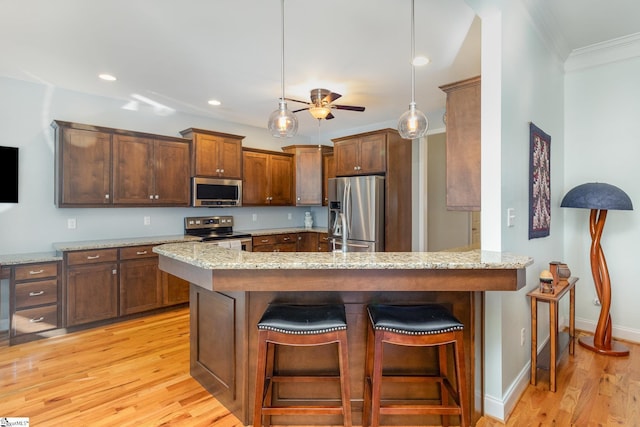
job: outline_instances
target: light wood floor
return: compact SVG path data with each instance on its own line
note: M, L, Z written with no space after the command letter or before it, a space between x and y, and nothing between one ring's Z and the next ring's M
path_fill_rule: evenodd
M9 347L0 347L0 417L30 417L31 426L198 426L237 427L243 425L189 376L188 309L174 311L91 330ZM625 358L609 358L589 352L576 345L576 356L564 356L559 369L557 393L548 392L548 376L542 370L536 387L529 386L509 419L507 426L640 426L640 345L632 345L631 357ZM498 422L482 417L477 427L503 426Z

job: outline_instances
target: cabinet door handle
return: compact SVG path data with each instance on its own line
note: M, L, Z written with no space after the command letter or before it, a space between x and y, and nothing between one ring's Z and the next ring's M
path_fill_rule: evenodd
M100 257L100 255L96 255L94 256L87 256L87 259L90 260L99 259Z
M221 171L218 167L216 170L216 173L220 173Z
M156 200L159 199L159 195L156 194L155 197Z
M116 275L117 273L117 269L113 269L112 272L113 275Z
M150 194L149 199L153 200L154 196L152 194L151 196Z
M105 199L109 199L110 198L109 194L105 194Z
M266 243L270 240L266 239L262 239L261 241L262 243Z
M136 254L139 255L143 255L147 254L147 251L145 250L143 251L137 251Z
M33 318L28 321L31 323L39 323L43 321L44 321L44 317L40 316L42 317L36 318L38 319Z
M220 169L220 172L223 173L224 173L224 169Z
M33 297L42 295L46 292L42 290L35 292L31 292L29 293L29 297Z
M32 275L42 274L44 271L45 270L41 269L37 271L29 271L29 274Z
M286 241L290 240L290 238L288 237L284 237L283 240Z

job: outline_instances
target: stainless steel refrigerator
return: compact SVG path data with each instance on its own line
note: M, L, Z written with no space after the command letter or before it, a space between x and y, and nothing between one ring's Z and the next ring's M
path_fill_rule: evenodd
M328 227L329 241L332 246L333 250L349 252L384 252L385 215L384 208L384 177L380 176L335 177L328 180L328 192L329 204Z

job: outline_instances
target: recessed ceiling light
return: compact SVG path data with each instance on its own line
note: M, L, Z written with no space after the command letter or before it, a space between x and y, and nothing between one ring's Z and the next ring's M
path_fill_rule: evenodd
M418 55L420 56L417 56L413 59L412 64L415 66L422 66L427 65L430 61L430 59L424 56Z
M221 102L217 100L213 99L212 99L208 101L208 105L209 104L213 106L217 106L221 105Z
M99 74L99 78L106 81L115 81L118 79L114 76L109 74L103 73L101 74Z

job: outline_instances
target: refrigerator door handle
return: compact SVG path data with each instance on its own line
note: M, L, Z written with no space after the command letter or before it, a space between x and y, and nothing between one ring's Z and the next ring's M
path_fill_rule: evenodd
M349 239L351 235L352 213L351 205L352 201L351 184L349 181L345 192L346 203L344 209L346 215L347 231L346 229L347 234L346 235Z

